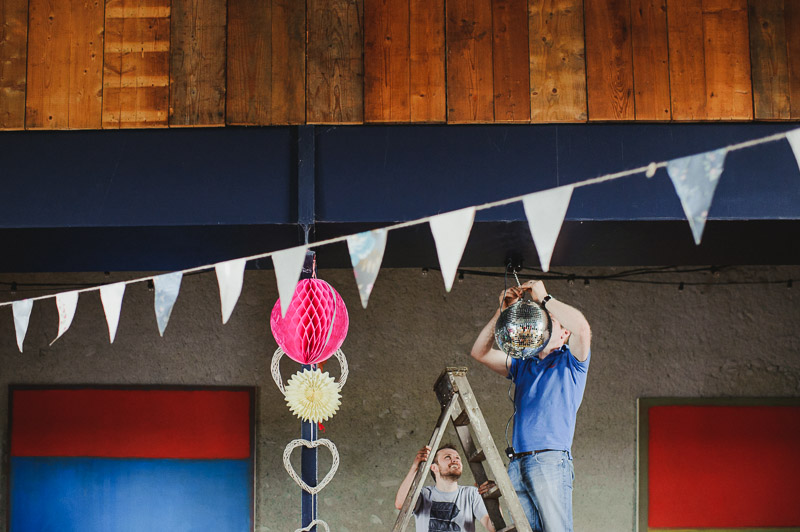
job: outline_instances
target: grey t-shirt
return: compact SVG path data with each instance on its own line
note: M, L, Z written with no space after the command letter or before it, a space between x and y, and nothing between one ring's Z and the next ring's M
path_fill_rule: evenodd
M426 486L422 490L414 511L416 522L416 532L476 532L476 525L487 513L484 503L476 487L470 486L460 486L456 492L444 492L439 490L434 486Z

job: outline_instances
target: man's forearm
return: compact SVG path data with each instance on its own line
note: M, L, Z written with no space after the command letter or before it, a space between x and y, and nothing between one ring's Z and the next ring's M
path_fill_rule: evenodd
M400 510L402 507L408 494L418 469L418 465L416 466L412 466L408 473L399 487L396 495L395 504L396 509Z
M588 356L589 349L591 338L591 330L588 322L584 316L578 309L559 300L552 298L546 305L547 309L553 317L559 321L563 327L571 332L571 337L569 342L572 353L580 360L585 360Z
M494 346L494 330L496 322L500 314L499 308L481 331L475 341L471 351L471 356L477 360L482 362L484 358Z

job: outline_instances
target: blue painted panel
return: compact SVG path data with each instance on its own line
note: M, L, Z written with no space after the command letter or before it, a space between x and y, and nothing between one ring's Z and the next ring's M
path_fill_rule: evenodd
M294 169L291 130L287 127L244 129L240 128L123 131L10 132L3 134L0 146L0 180L5 201L0 214L0 227L100 227L288 223L293 222L292 182Z
M252 528L251 514L252 480L248 460L145 460L81 458L27 458L13 457L11 461L10 494L10 532L250 532Z
M710 150L796 128L796 124L746 124L603 124L479 126L388 126L327 128L317 136L318 219L324 221L386 222L407 220L536 191ZM786 140L730 153L710 214L711 219L800 219L800 172ZM684 220L684 215L666 171L660 170L652 180L642 174L576 190L567 215L568 220ZM518 204L479 212L477 221L525 220L522 207Z

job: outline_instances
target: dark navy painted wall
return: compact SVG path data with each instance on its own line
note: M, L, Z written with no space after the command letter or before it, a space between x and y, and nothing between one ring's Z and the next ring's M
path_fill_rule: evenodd
M289 247L304 242L298 214L317 220L309 239L314 241L575 182L793 129L795 124L607 124L484 126L389 126L234 128L130 131L20 132L0 135L0 176L6 201L0 211L0 241L5 249L0 271L175 270ZM553 265L630 264L663 263L665 245L680 250L669 263L796 263L799 255L782 245L800 232L800 171L787 142L782 140L729 154L710 214L709 235L699 248L681 244L689 235L682 208L664 169L648 180L641 174L575 190L553 261ZM492 265L513 248L536 262L520 203L479 212L473 236L480 249L466 248L465 265ZM409 236L392 235L385 266L434 266L436 257L426 227ZM347 266L346 255L337 250L328 265ZM660 241L643 240L642 235L661 234Z
M370 221L407 220L532 192L705 151L791 129L790 125L746 124L703 124L635 125L599 124L591 125L370 127L321 130L318 137L319 219L327 221ZM711 213L711 218L728 219L800 218L800 172L786 140L730 153ZM683 219L682 210L665 170L660 170L652 181L641 175L576 190L566 218L573 220L634 220ZM521 206L517 205L480 212L477 220L525 220Z

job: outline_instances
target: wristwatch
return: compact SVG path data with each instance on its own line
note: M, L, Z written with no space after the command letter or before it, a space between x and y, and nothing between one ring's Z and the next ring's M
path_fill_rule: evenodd
M541 301L541 306L546 309L546 305L553 297L549 294L547 294Z

